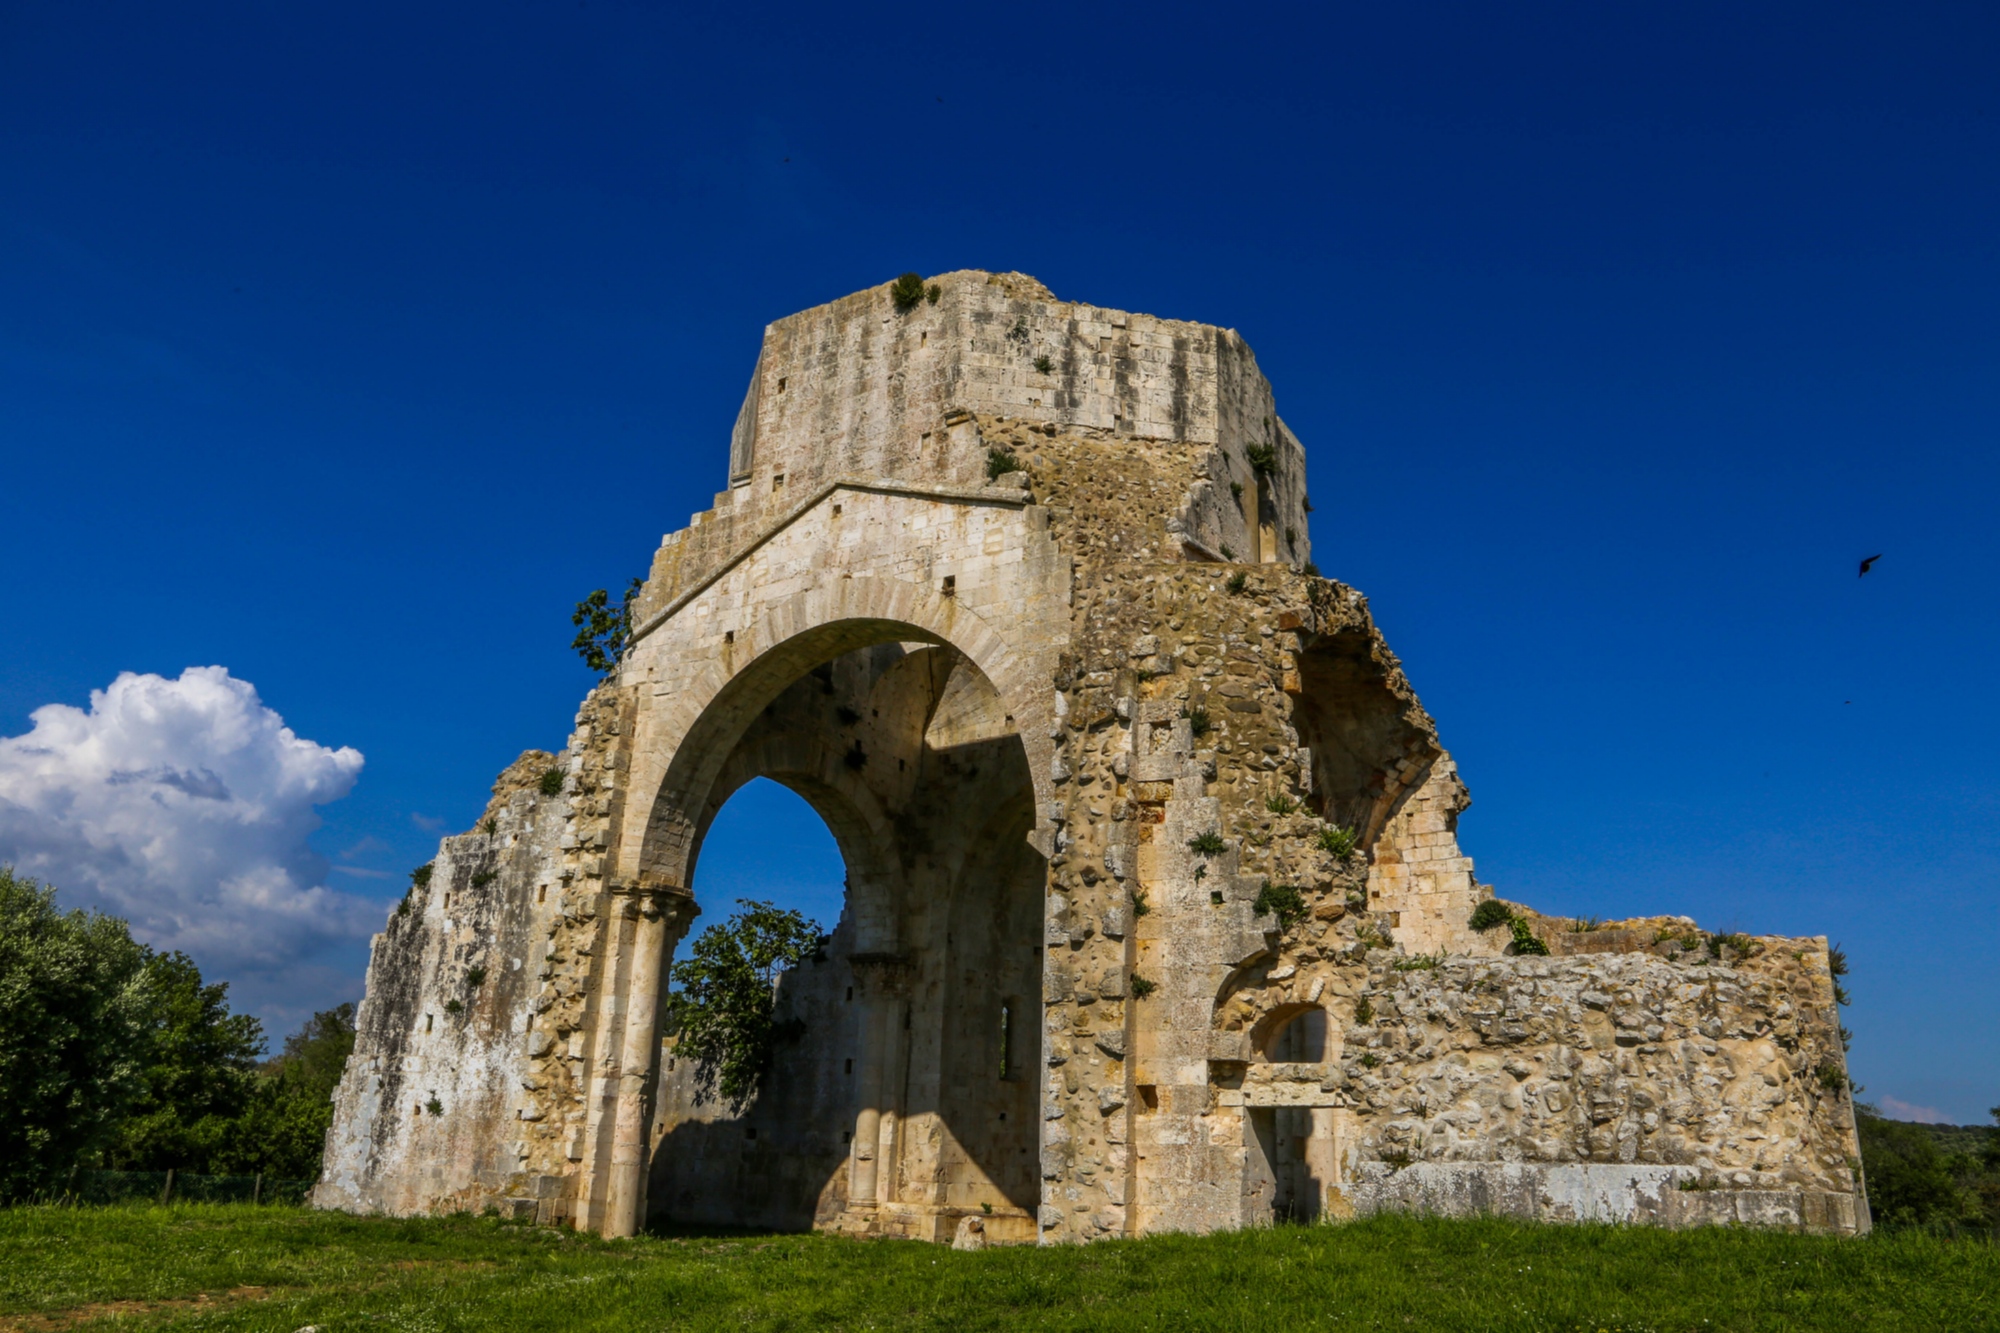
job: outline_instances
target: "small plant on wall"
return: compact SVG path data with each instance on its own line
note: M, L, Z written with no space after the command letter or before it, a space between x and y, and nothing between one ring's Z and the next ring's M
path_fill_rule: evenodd
M1511 921L1512 914L1505 904L1496 899L1487 899L1479 904L1474 910L1469 920L1470 928L1476 931L1484 931Z
M1319 831L1317 842L1320 849L1343 860L1349 859L1356 849L1358 834L1355 829L1329 825Z
M1546 944L1534 934L1527 921L1518 917L1511 917L1510 927L1514 952L1518 955L1549 955L1549 950Z
M906 272L898 277L890 286L890 295L898 313L907 313L927 298L926 286L921 276L913 272Z
M1282 927L1288 927L1306 914L1307 906L1301 891L1296 886L1274 885L1267 880L1263 882L1253 910L1258 914L1274 914Z

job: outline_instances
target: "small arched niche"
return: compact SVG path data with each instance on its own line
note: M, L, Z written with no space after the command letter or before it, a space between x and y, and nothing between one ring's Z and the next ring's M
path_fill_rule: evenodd
M1316 1004L1294 1004L1284 1006L1266 1018L1254 1035L1256 1049L1260 1059L1273 1063L1323 1063L1329 1057L1329 1016L1324 1008Z

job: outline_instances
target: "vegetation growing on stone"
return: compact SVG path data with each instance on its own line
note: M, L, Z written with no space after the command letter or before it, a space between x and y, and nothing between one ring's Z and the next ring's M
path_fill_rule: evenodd
M1037 372L1044 375L1052 374L1054 367L1052 359L1046 354L1036 356L1033 363Z
M1011 453L997 448L989 448L987 457L986 472L989 480L996 480L1001 476L1021 470L1021 465Z
M1198 739L1208 734L1212 725L1212 720L1205 709L1195 705L1183 714L1189 722L1191 736Z
M1197 835L1188 842L1189 849L1204 857L1219 854L1225 850L1225 842L1218 832L1211 830Z
M898 313L907 313L926 299L926 286L920 274L907 272L895 279L890 288L890 295Z
M564 774L561 769L552 767L543 773L538 784L541 794L545 796L555 796L561 794L564 783Z
M1288 927L1306 914L1307 906L1302 893L1296 886L1275 885L1266 879L1262 884L1253 909L1258 914L1268 913L1275 916L1282 927Z
M1534 934L1527 921L1519 917L1511 917L1509 922L1512 938L1512 946L1516 955L1548 955L1549 951L1547 945Z
M1480 902L1472 913L1468 924L1474 931L1483 931L1508 923L1512 920L1512 913L1506 905L1497 899L1489 898Z
M1260 475L1270 475L1276 470L1276 455L1275 446L1268 444L1253 444L1246 447L1245 456L1254 472Z
M1298 808L1298 803L1285 795L1279 794L1267 798L1265 804L1266 810L1275 815L1286 816L1295 812Z
M1316 840L1319 849L1343 860L1350 858L1357 846L1358 830L1334 825L1328 825L1319 830Z
M634 605L644 585L643 579L634 577L630 582L618 606L614 609L610 604L607 590L602 588L593 591L575 607L571 622L578 630L570 645L582 658L589 669L607 675L615 670L629 643Z
M1234 595L1243 593L1247 585L1247 573L1239 571L1228 580L1225 585L1228 592Z
M817 954L825 938L820 926L796 911L779 909L769 902L738 899L739 913L701 933L686 959L673 965L668 1015L679 1036L677 1054L693 1063L696 1102L719 1100L739 1115L754 1098L778 1040L795 1039L802 1028L779 1024L775 1018L775 978Z
M1135 972L1130 976L1130 988L1132 995L1136 998L1143 998L1153 993L1157 988L1157 983Z

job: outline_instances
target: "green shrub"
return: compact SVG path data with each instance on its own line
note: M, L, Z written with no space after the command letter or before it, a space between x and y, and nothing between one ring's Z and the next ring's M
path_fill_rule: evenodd
M1488 899L1481 902L1474 910L1469 920L1470 927L1476 931L1484 931L1512 921L1512 914L1505 904L1496 899Z
M1600 918L1593 915L1586 918L1572 918L1567 924L1567 929L1572 933L1586 933L1595 931L1601 928L1603 924Z
M498 832L498 822L496 817L488 817L479 824L479 831L490 837Z
M1307 905L1301 892L1296 886L1274 885L1266 879L1262 885L1254 906L1254 912L1259 915L1268 913L1276 917L1282 928L1286 928L1306 914Z
M1235 558L1235 554L1232 548L1227 544L1223 544L1219 547L1219 551L1226 561L1233 561Z
M1202 856L1207 857L1222 853L1225 849L1225 842L1219 833L1214 831L1206 831L1189 840L1187 845L1190 850Z
M1292 814L1299 808L1298 803L1285 795L1279 794L1267 798L1265 804L1266 810L1275 815L1284 816Z
M447 1000L444 1006L447 1013L456 1015L462 1012L464 1005L456 998L452 998Z
M1208 734L1212 726L1212 721L1205 709L1195 707L1188 710L1183 714L1190 723L1190 732L1192 737L1198 739Z
M473 888L482 888L491 883L498 877L497 872L489 870L482 870L473 874L470 881Z
M1443 955L1434 955L1416 954L1396 960L1392 966L1396 971L1403 972L1422 970L1434 970L1439 967L1443 960Z
M928 304L935 305L939 302L942 294L941 284L933 283L925 289L925 298Z
M1019 462L1009 453L997 448L989 448L987 459L986 469L989 480L995 480L1004 475L1022 470Z
M1254 472L1261 475L1271 475L1276 469L1276 455L1275 446L1270 444L1256 444L1246 447L1245 455Z
M483 966L474 966L467 969L466 978L466 983L469 988L476 989L483 985L487 975L486 970Z
M543 773L539 782L539 790L543 796L555 796L562 793L565 776L561 768L550 768Z
M1135 999L1143 998L1153 993L1157 988L1156 983L1135 972L1130 975L1130 990Z
M1315 578L1319 578L1323 577L1319 568L1315 562L1307 561L1301 568L1301 573L1308 577Z
M1374 1013L1370 999L1364 995L1357 1001L1354 1011L1354 1018L1357 1025L1367 1025L1373 1021Z
M1150 907L1146 896L1143 890L1134 888L1131 892L1131 899L1133 914L1135 918L1143 917L1149 913Z
M425 1108L432 1117L441 1117L444 1112L444 1107L439 1099L434 1095L425 1102Z
M1357 848L1358 830L1329 824L1318 831L1317 840L1318 848L1343 860L1349 859Z
M1534 934L1526 920L1518 917L1511 917L1510 922L1513 948L1517 955L1533 955L1546 956L1549 952L1547 945Z
M1033 362L1035 370L1042 375L1052 374L1054 367L1052 360L1048 355L1044 354L1036 357Z
M1242 496L1243 490L1241 483L1232 480L1229 484L1229 488L1232 494L1232 498L1240 502Z
M926 299L926 286L921 276L913 272L906 272L898 277L890 286L890 294L896 310L900 313L907 313Z
M1247 584L1247 573L1239 571L1226 581L1225 587L1227 591L1233 595L1238 595L1245 591Z

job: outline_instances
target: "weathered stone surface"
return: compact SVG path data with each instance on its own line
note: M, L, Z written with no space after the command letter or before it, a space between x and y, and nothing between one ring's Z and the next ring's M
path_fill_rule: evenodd
M1455 842L1467 791L1359 592L1311 572L1303 457L1248 349L1232 331L1060 302L1031 278L966 272L938 278L939 299L899 313L880 287L771 325L731 442L729 489L658 550L620 670L587 698L563 755L528 754L503 776L478 831L445 840L430 884L376 941L356 1054L339 1091L320 1204L401 1213L486 1205L622 1235L649 1216L915 1237L964 1246L1223 1227L1392 1207L1541 1217L1867 1229L1826 941L1713 937L1672 916L1585 930L1514 906L1520 930L1547 955L1518 956L1513 929L1472 930L1472 909L1491 895ZM826 818L850 872L846 909L822 956L782 978L779 1019L797 1025L748 1109L702 1105L659 1015L666 961L696 913L695 865L708 823L733 791L758 776L786 782Z

